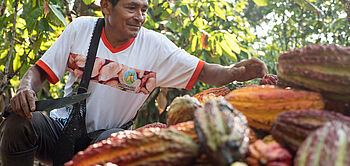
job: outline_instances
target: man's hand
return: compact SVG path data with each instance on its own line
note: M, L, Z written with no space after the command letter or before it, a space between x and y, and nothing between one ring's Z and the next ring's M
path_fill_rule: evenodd
M26 72L22 79L18 90L17 91L16 95L12 98L11 97L10 103L12 108L11 112L14 112L19 115L23 117L28 119L32 118L32 116L31 112L35 111L35 101L37 100L36 96L36 92L38 92L39 91L41 87L43 82L45 81L48 76L45 71L38 66L34 65Z
M28 119L32 118L32 114L31 112L35 111L35 101L37 100L36 95L34 91L28 88L23 88L25 89L19 89L18 88L17 93L12 99L11 97L10 103L12 108L11 112L14 112L19 115L23 117Z
M250 80L256 78L261 78L266 75L268 71L266 66L264 62L256 58L250 58L252 59L245 60L236 64L232 66L230 70L231 70L233 74L236 78L234 79L241 82Z

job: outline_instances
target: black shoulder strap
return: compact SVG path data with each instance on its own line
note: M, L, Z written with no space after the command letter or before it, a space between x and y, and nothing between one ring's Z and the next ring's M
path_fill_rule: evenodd
M82 77L78 90L78 94L87 92L94 64L100 39L104 25L104 18L99 18L94 29L91 40L90 45L88 51L87 57ZM86 109L86 100L84 100L80 102L80 113L83 118L84 123L85 125ZM86 128L87 127L83 128L86 129Z
M72 159L75 153L83 147L89 145L89 141L82 139L87 137L86 125L85 124L86 104L86 100L82 101L82 102L74 104L73 109L69 116L62 132L56 144L56 149L53 161L53 166L62 166L66 162ZM92 72L99 43L103 27L104 27L104 18L99 18L94 29L88 52L87 59L85 65L83 74L78 91L78 93L82 93L87 92L87 90Z
M87 92L88 87L90 80L94 64L97 51L103 27L104 27L104 18L99 18L95 27L94 30L90 44L85 65L83 74L78 91L78 94Z

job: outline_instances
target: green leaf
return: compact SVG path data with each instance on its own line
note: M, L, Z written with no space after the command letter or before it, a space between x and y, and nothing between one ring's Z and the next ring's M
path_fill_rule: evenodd
M311 1L305 0L294 0L297 4L305 9L315 12L319 17L323 17L324 15L324 13L317 7L310 2Z
M15 58L13 60L13 69L15 72L18 68L19 70L19 68L21 65L20 55L18 54L16 54Z
M171 31L175 32L176 30L176 24L175 26L174 22L167 22L166 25Z
M182 13L185 13L183 14L188 15L189 10L188 9L187 5L182 5L180 6Z
M45 17L48 19L49 23L55 26L64 26L64 25L58 17L56 17L56 16L53 12L49 12L49 14Z
M24 64L22 68L20 70L20 74L23 78L23 75L27 72L30 67L30 65L26 64Z
M62 13L57 9L59 7L55 5L49 5L50 9L53 11L56 16L64 25L65 26L67 26L68 25Z
M199 38L195 35L194 35L191 41L191 51L194 52L196 51L197 43L197 39Z
M239 54L241 52L241 48L240 47L237 43L237 39L231 34L227 33L225 35L224 33L224 38L226 41L228 45L235 53Z
M231 60L236 62L237 61L237 57L232 51L232 49L231 49L226 41L227 40L224 40L220 42L220 46L222 47L224 51L227 55L227 59L228 58Z
M216 47L215 45L216 51L216 52L220 57L222 54L222 47L221 47L219 42L217 40L216 43Z
M267 6L268 4L268 0L252 0L254 1L256 5L261 6Z
M220 8L216 3L214 9L215 12L221 19L226 20L225 15L225 11Z
M37 7L28 14L29 13L25 14L23 12L23 18L25 19L26 23L26 25L25 25L28 30L29 33L31 34L36 25L38 21L38 19L41 15L42 17L43 12L43 8L41 7ZM28 13L29 11L29 10L27 6L24 6L27 8L25 8Z
M43 35L42 33L36 42L35 41L33 48L33 52L36 54L39 50L40 47L43 40Z
M83 2L87 5L91 4L94 0L83 0Z
M41 18L39 22L39 31L44 33L45 32L51 31L50 30L50 26L47 20L48 19L42 18Z

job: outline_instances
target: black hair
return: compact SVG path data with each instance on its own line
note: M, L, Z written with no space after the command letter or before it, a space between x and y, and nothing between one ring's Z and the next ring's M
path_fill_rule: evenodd
M108 0L112 3L112 7L115 7L119 1L120 0ZM104 16L106 15L104 14L102 10L103 17Z
M113 7L116 6L119 0L109 0L112 4Z

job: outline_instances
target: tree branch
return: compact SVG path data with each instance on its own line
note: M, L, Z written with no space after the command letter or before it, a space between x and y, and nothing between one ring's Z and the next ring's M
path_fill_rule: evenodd
M1 74L3 78L0 81L0 93L1 95L8 82L8 77L10 69L9 69L12 57L12 55L15 43L16 28L16 24L17 14L18 4L19 0L15 0L14 9L13 23L12 30L12 34L11 38L10 47L8 54L8 58L5 67L4 72L5 73Z
M8 55L8 60L5 67L5 75L7 75L9 71L9 66L12 58L12 54L14 47L15 42L16 26L17 13L18 3L19 0L15 0L14 13L13 24L12 29L12 33L10 47L8 54L9 56Z
M3 16L4 12L5 12L6 8L7 1L3 1L2 5L0 6L2 6L0 12L0 16Z

